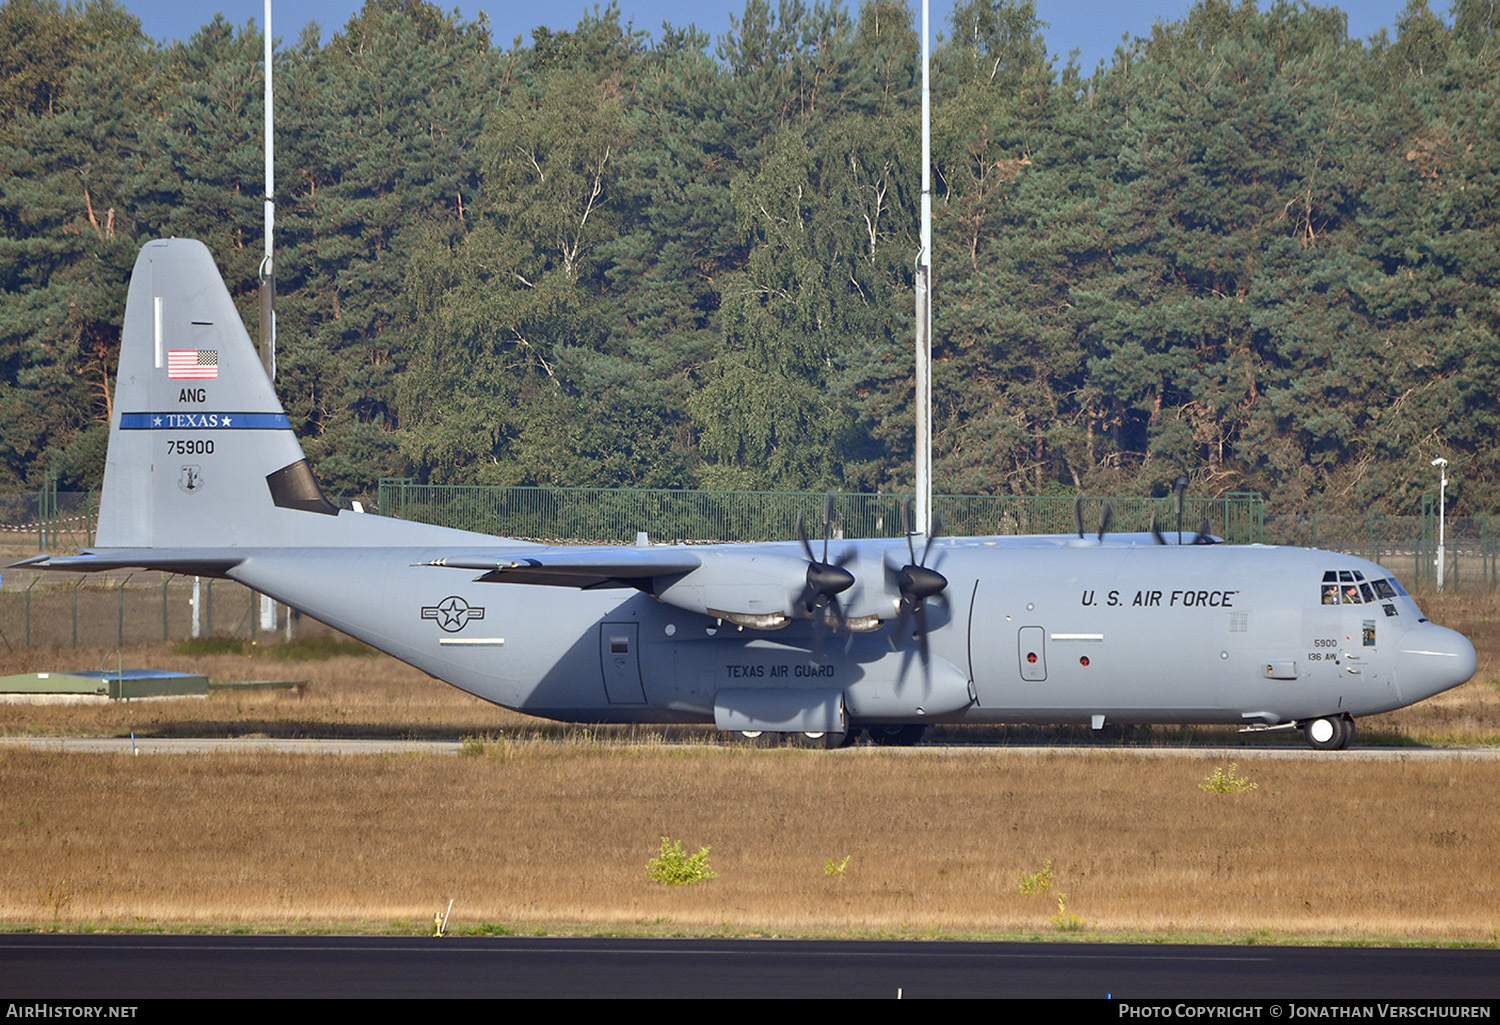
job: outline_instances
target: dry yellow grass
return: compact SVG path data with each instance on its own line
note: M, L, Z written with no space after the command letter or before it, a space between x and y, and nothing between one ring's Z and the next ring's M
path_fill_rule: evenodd
M1121 752L1081 756L1009 751L935 753L762 751L534 741L491 745L483 757L72 756L10 751L0 757L0 922L7 927L124 927L203 922L209 926L415 928L454 898L454 928L557 929L584 922L617 929L803 933L1059 935L1059 895L1089 934L1494 941L1500 906L1500 820L1492 813L1500 766L1475 762L1349 763L1240 757L1237 770L1259 786L1238 796L1208 793L1199 786L1219 763L1209 759L1145 760ZM665 835L692 849L710 844L714 881L669 889L646 879L645 866ZM1023 896L1019 878L1051 862L1052 892ZM846 871L830 877L825 864L848 856Z

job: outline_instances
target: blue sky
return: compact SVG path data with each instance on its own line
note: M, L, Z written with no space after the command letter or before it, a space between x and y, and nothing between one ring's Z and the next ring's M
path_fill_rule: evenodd
M1050 50L1063 62L1072 49L1080 50L1080 65L1087 71L1110 56L1125 34L1147 36L1157 20L1176 21L1193 5L1189 0L1036 0L1038 17L1051 26L1043 31ZM219 11L236 26L263 19L263 0L188 0L122 0L123 6L141 19L146 33L157 39L186 38ZM438 6L448 11L456 6L464 20L472 20L482 11L490 20L493 40L504 45L540 24L556 30L572 29L593 4L572 0L544 4L517 0L437 0ZM745 0L619 0L623 19L656 35L663 20L679 26L692 23L716 37L730 29L729 15L743 13ZM293 40L309 21L319 22L325 41L363 5L359 0L274 0L273 31L278 38ZM1363 39L1392 25L1407 0L1348 0L1338 5L1348 14L1350 35ZM935 33L953 8L953 0L932 0L931 16ZM1432 9L1446 15L1446 4L1440 0ZM914 11L920 12L920 0L907 0ZM846 7L857 8L857 0L846 0Z

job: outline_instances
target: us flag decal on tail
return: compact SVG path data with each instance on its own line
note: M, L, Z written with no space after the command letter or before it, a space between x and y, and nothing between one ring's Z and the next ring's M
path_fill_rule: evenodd
M218 377L218 350L168 350L168 379L212 379Z

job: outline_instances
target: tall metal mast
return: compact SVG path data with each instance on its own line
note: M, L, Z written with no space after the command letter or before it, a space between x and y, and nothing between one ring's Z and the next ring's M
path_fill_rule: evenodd
M915 404L916 408L915 483L916 531L930 537L932 533L931 484L931 305L932 285L930 114L929 47L929 1L923 0L922 11L922 162L920 247L915 270L916 341L915 350Z
M269 379L275 381L275 315L274 311L275 283L273 259L274 193L273 104L273 42L271 18L271 0L264 0L264 156L265 168L264 205L264 255L260 266L259 321L259 351L262 364ZM269 595L260 595L260 628L273 633L277 626L276 603ZM292 619L289 610L287 620L287 641L291 640Z
M271 0L264 0L265 31L264 36L264 157L265 164L264 235L264 255L260 267L260 289L259 348L261 360L269 378L275 382L275 316L274 312L275 282L273 260L274 182L273 123L273 42L271 20Z

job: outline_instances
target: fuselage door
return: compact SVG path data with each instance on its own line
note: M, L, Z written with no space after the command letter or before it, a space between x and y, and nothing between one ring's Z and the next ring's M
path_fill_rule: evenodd
M608 700L612 704L645 704L645 697L640 673L638 624L633 622L623 623L603 622L600 626L600 650L604 684Z
M1020 673L1022 681L1045 681L1047 676L1045 657L1045 630L1038 626L1021 627L1019 631L1018 652Z

